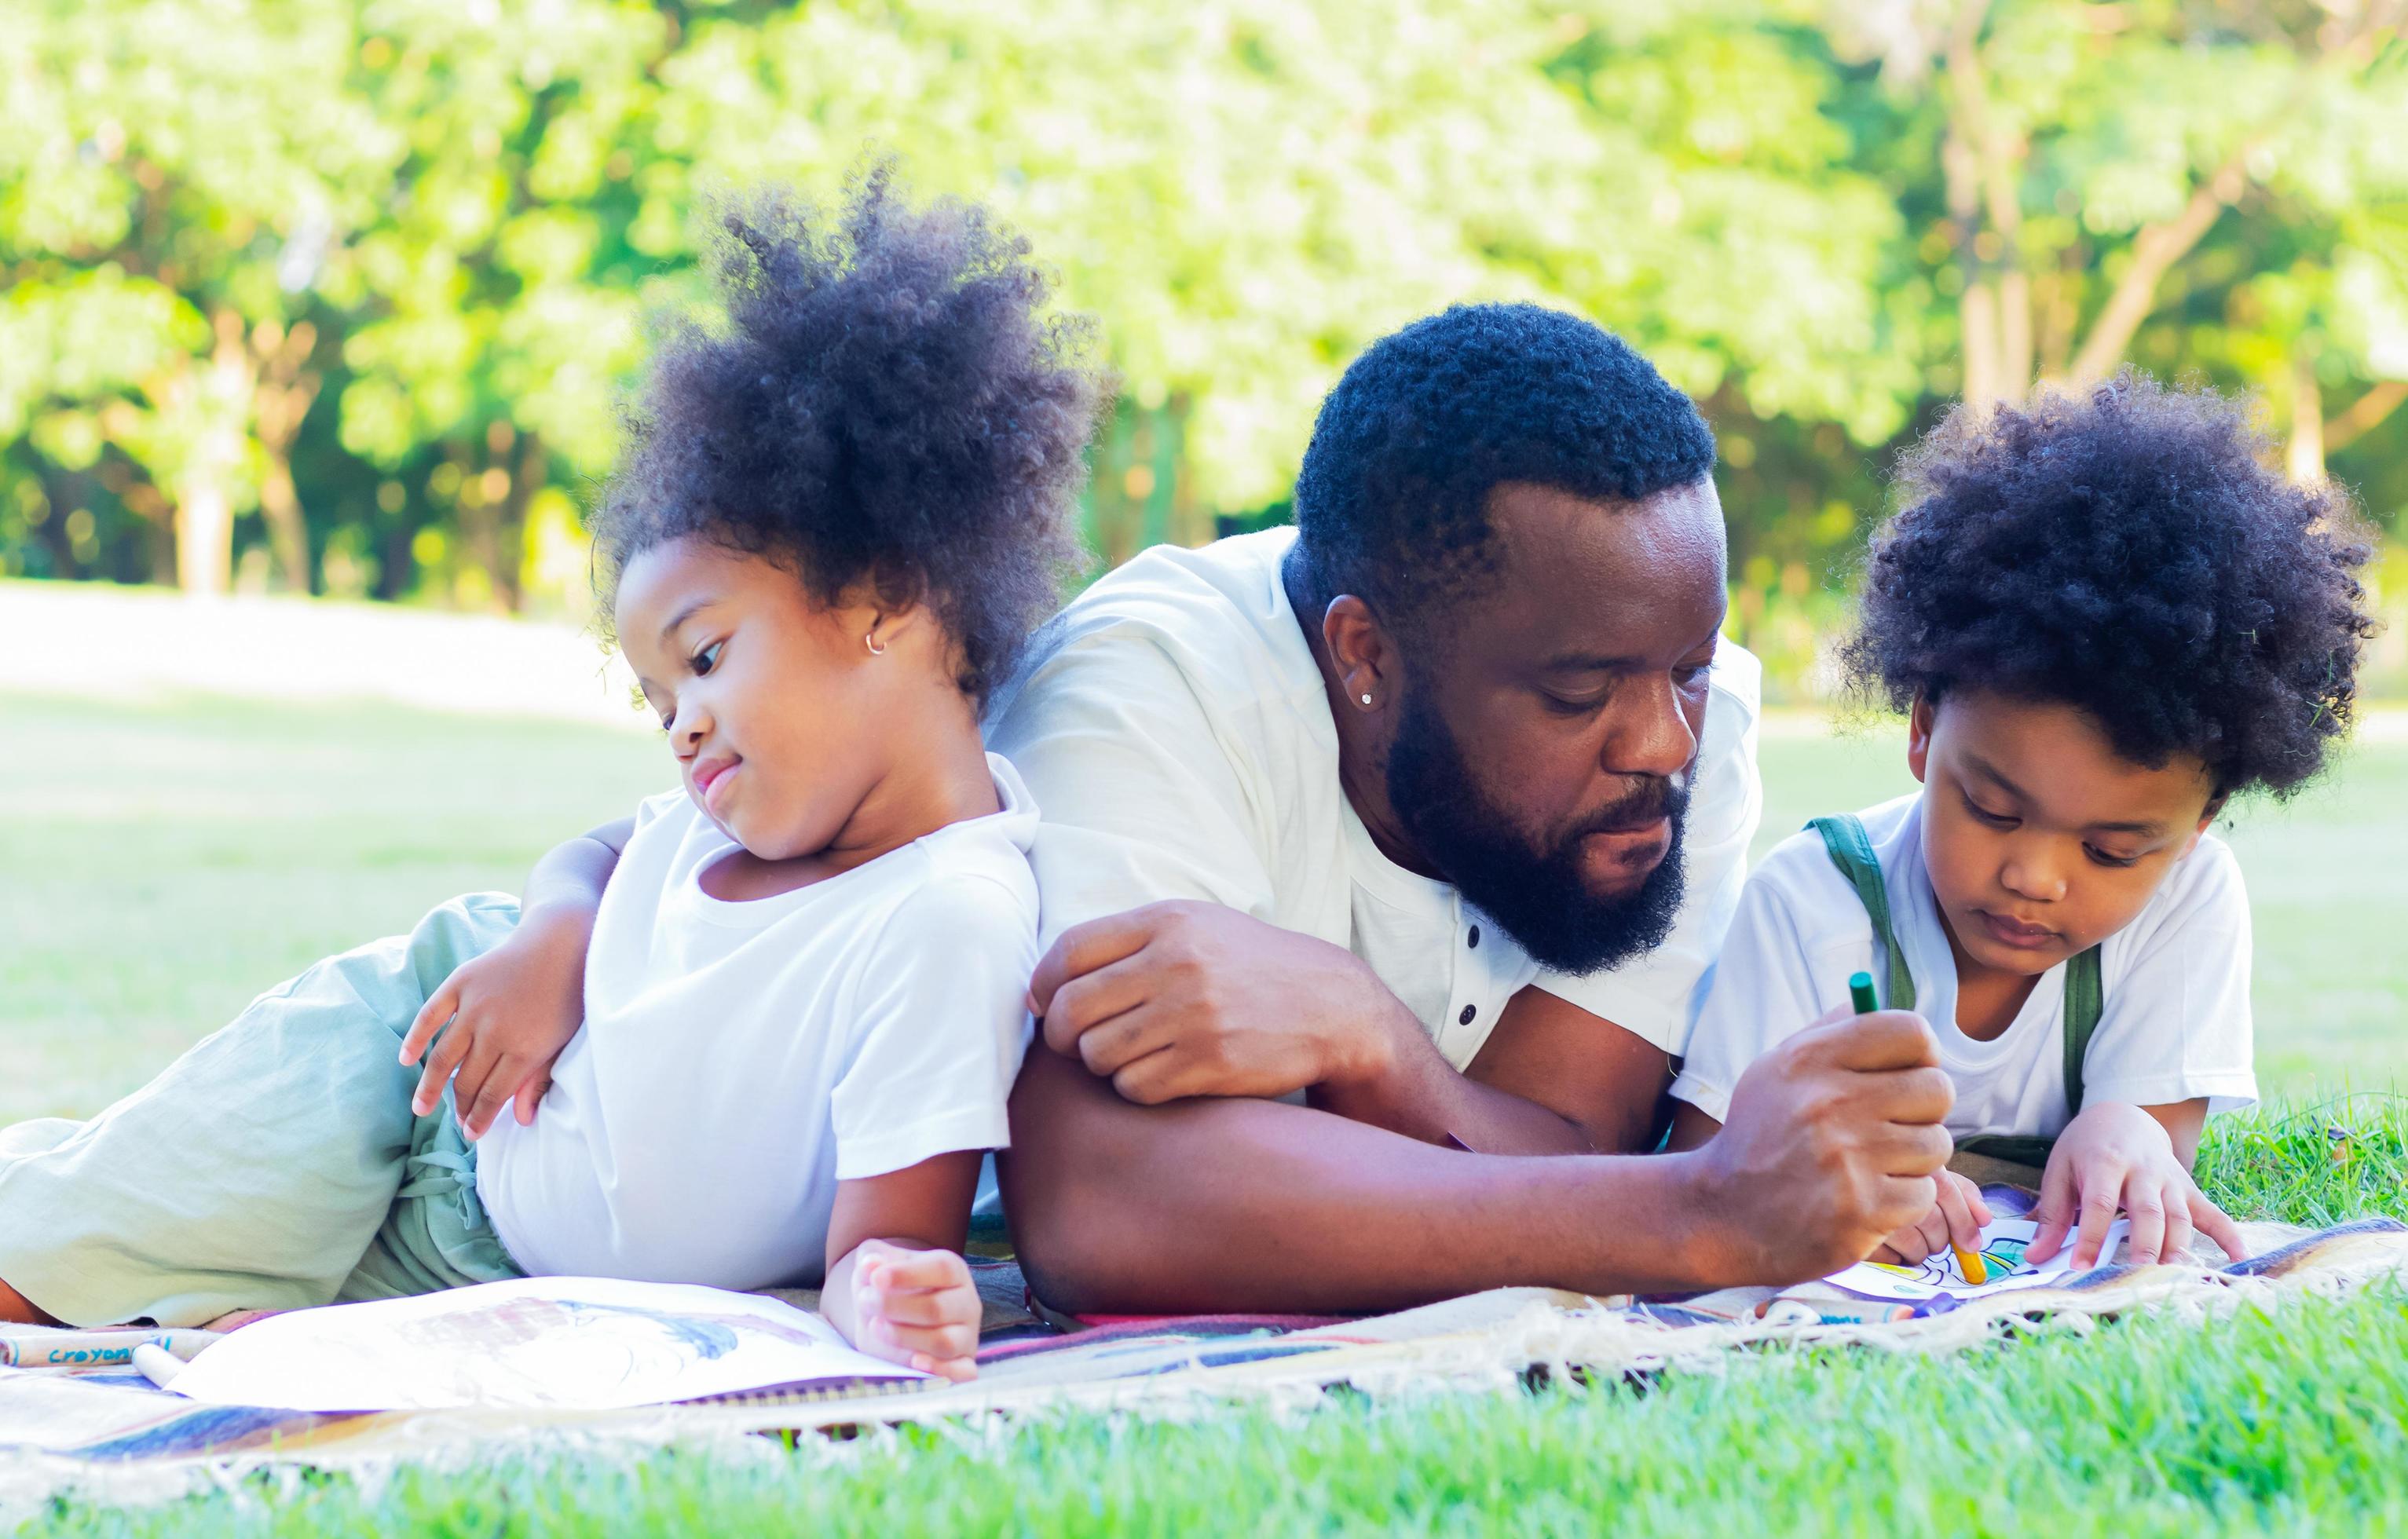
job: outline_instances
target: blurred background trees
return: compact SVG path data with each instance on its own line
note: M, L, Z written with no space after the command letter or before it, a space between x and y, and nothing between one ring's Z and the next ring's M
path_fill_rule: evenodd
M828 192L869 152L895 152L917 191L979 198L1025 232L1101 330L1123 392L1096 451L1087 535L1105 559L1278 519L1319 396L1372 337L1458 298L1528 298L1582 311L1627 335L1704 404L1721 436L1733 544L1734 631L1799 688L1883 502L1882 466L1956 396L1992 402L2101 378L2124 363L2257 392L2290 471L2340 477L2395 534L2408 494L2408 0L901 0L770 6L739 0L14 0L0 61L0 574L339 594L512 611L574 609L585 575L578 512L611 463L620 394L644 350L644 315L690 295L698 195L771 177ZM2399 556L2385 566L2387 605L2408 589Z

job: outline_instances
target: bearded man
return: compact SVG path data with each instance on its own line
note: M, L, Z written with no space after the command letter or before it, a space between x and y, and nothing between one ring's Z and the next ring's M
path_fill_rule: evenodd
M1600 1293L1794 1281L1853 1261L1930 1204L1949 1097L1928 1030L1912 1016L1881 1014L1795 1034L1744 1077L1723 1132L1697 1151L1655 1155L1692 1000L1734 906L1761 805L1755 759L1758 664L1720 634L1727 598L1713 435L1690 402L1627 345L1582 319L1528 306L1469 306L1412 324L1362 353L1324 403L1297 483L1295 527L1141 554L1070 604L990 719L990 745L1017 763L1047 817L1035 853L1049 947L1030 990L1042 1027L1016 1089L1001 1189L1021 1260L1039 1298L1072 1312L1381 1309L1504 1284L1546 1284Z

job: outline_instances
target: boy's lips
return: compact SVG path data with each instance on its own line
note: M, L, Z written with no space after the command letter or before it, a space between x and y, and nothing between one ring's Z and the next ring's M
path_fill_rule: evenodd
M1985 910L1976 910L1989 936L2001 945L2018 949L2032 950L2045 948L2061 939L2057 933L2045 927L2022 922Z

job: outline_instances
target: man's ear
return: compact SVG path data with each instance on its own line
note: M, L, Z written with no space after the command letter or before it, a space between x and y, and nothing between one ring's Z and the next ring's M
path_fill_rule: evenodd
M1390 638L1366 602L1352 594L1340 594L1331 601L1322 620L1322 635L1336 675L1349 703L1361 711L1375 712L1386 707L1399 680L1399 662Z
M1926 782L1928 761L1935 713L1934 704L1928 696L1917 695L1909 717L1908 762L1911 772L1919 784Z

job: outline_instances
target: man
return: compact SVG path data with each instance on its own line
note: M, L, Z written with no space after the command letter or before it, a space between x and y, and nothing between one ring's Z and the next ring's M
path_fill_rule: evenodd
M1797 1280L1856 1260L1931 1203L1950 1095L1926 1027L1890 1013L1799 1033L1742 1080L1724 1133L1692 1154L1650 1156L1693 992L1727 922L1760 807L1753 756L1756 664L1718 636L1727 600L1713 437L1692 406L1623 343L1581 320L1526 306L1456 307L1379 342L1354 363L1325 404L1297 481L1297 528L1140 556L1069 606L991 721L990 745L1017 762L1048 818L1035 852L1050 946L1031 987L1043 1029L1016 1090L1001 1185L1025 1268L1048 1303L1076 1311L1380 1308L1514 1282L1615 1291Z

